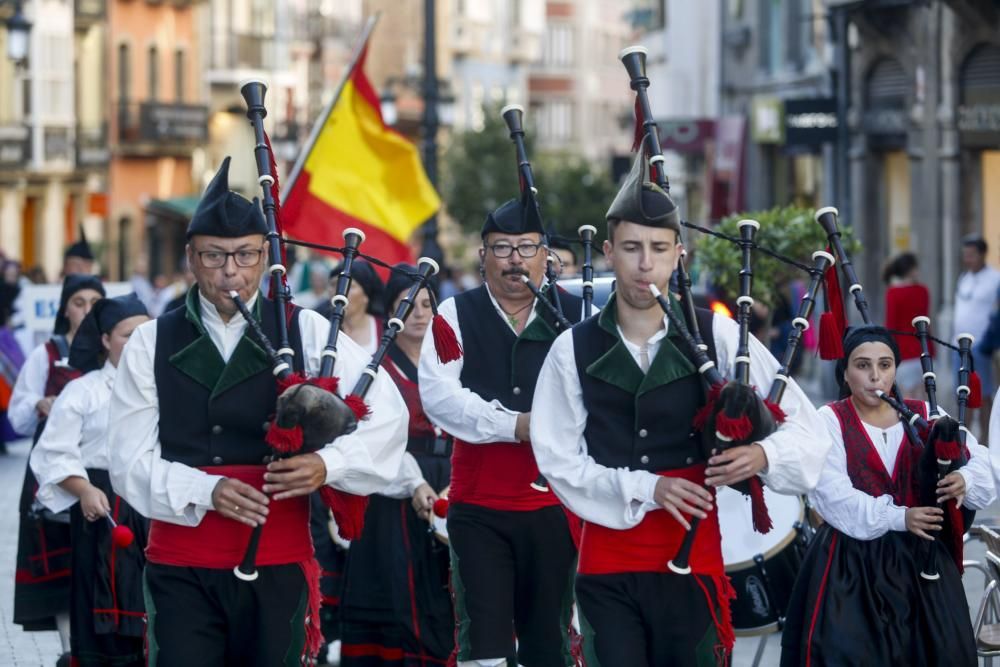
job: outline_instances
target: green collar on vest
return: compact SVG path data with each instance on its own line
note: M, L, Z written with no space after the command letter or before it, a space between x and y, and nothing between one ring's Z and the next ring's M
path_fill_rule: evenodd
M211 391L210 400L243 381L263 371L268 371L271 366L270 361L262 348L245 332L236 347L228 363L223 360L221 354L207 333L201 317L201 304L197 285L189 291L187 296L185 317L196 329L200 335L191 343L171 356L170 363L180 371ZM261 321L260 312L262 299L259 294L253 306L255 320Z
M601 312L598 319L599 327L614 337L617 341L607 352L587 367L586 373L590 376L618 387L631 394L640 395L659 387L696 373L695 366L678 347L679 333L671 329L668 334L662 341L658 351L651 363L648 372L644 374L627 348L618 331L617 320L617 294L612 294L611 298ZM675 299L671 297L671 306L678 316L682 317L679 305Z

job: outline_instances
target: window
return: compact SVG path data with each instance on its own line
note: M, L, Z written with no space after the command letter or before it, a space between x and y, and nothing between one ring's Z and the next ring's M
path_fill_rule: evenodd
M758 46L759 65L764 72L773 73L780 69L784 52L784 36L785 32L782 27L782 15L783 3L779 0L758 0L758 32L760 39Z
M157 99L159 87L159 75L158 48L154 45L149 47L148 54L148 71L149 93L149 100L154 101Z
M571 24L549 23L546 27L546 37L544 41L543 63L548 66L567 66L573 64L573 28Z
M540 138L547 142L557 142L569 139L573 133L573 109L571 101L552 101L539 106L538 131Z
M130 99L130 82L131 78L129 45L125 44L120 44L118 50L118 86L119 98L123 101Z
M177 49L175 53L175 102L179 104L183 102L184 98L185 70L185 52L181 49Z

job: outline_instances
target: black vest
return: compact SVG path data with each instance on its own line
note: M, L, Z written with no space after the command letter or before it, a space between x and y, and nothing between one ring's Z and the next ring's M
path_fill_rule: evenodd
M601 312L573 328L575 358L585 407L589 413L584 432L589 455L598 463L609 468L624 468L654 472L685 467L704 461L699 437L693 431L692 424L695 413L706 403L703 385L695 366L682 351L680 337L672 328L662 343L645 376L617 334L615 299ZM697 319L711 358L716 358L712 328L712 311L697 308Z
M190 291L186 307L173 310L158 318L154 370L159 402L159 435L162 458L196 467L227 465L261 465L271 453L263 438L275 411L276 387L271 361L246 331L226 364L201 324L199 299L196 288ZM270 340L277 341L274 303L258 295L255 312ZM301 372L303 363L301 339L296 308L289 329L290 345L295 352L294 369Z
M454 296L465 359L460 378L462 384L486 401L498 400L504 407L519 412L530 412L537 377L553 341L563 330L547 307L538 301L535 305L536 318L517 336L495 309L485 285ZM583 300L560 289L559 297L566 319L575 324L580 321Z

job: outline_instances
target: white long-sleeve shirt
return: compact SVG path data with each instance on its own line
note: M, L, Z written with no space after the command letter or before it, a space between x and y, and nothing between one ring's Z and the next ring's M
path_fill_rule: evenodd
M584 434L588 413L584 405L575 358L572 332L564 332L555 341L544 364L535 389L531 423L531 444L540 470L562 502L582 519L622 531L637 526L649 511L663 509L654 502L655 485L660 476L648 471L610 468L597 463L588 453ZM791 380L780 403L788 418L780 428L760 442L767 458L766 472L761 474L763 481L777 492L788 494L804 493L815 486L831 443L822 422L813 406L795 382ZM734 367L738 338L738 325L730 319L714 316L712 329L719 371L726 377ZM780 365L764 346L750 336L750 383L759 389L769 388ZM663 327L641 347L619 335L639 367L643 346L651 363L668 332L669 322L664 316Z
M60 487L59 483L74 475L88 480L86 468L108 469L108 408L117 369L107 361L104 366L68 383L55 401L40 438L30 454L29 463L39 485L36 498L52 512L61 512L77 502L77 497Z
M184 464L163 459L158 435L159 401L154 375L157 323L152 321L137 327L126 346L119 367L110 405L110 475L115 490L136 510L149 518L190 526L198 525L212 505L212 491L222 478ZM393 381L381 368L366 397L372 413L359 423L355 433L341 436L317 452L326 465L326 484L353 494L366 495L379 492L396 476L407 441L408 410ZM224 360L228 361L246 328L246 322L238 313L225 323L210 302L200 296L202 323ZM328 336L329 322L313 311L301 310L298 317L306 373L316 375L320 367L320 356ZM354 386L370 359L348 336L339 336L335 373L345 391Z
M421 401L427 415L434 424L454 437L470 444L484 444L516 441L515 430L518 412L505 407L497 400L487 401L461 384L461 376L466 356L445 364L439 361L434 345L433 336L428 334L423 339L418 373ZM452 327L460 344L464 346L454 296L441 303L437 311ZM487 292L498 316L497 326L508 326L517 336L517 332L487 286ZM535 300L530 308L525 328L537 317ZM592 313L596 313L600 310L595 306Z
M896 505L891 495L872 496L854 487L848 474L846 450L839 420L829 405L819 410L833 443L818 484L810 496L810 501L821 516L840 532L859 540L874 540L890 531L905 531L905 507ZM989 460L989 452L970 434L966 434L970 458L968 464L959 470L966 483L965 507L975 510L982 509L992 503L996 496ZM904 431L901 423L896 423L886 430L862 422L869 437L890 476L894 468L899 449L904 440Z
M35 347L28 356L19 373L13 389L8 408L8 417L12 426L16 432L26 436L33 436L39 422L37 403L45 397L45 387L48 379L49 367L49 358L45 343Z

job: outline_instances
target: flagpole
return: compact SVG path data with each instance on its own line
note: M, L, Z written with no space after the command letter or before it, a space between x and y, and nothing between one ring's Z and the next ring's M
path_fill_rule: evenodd
M352 75L365 48L372 32L382 12L377 12L369 17L364 27L360 38L354 49L348 66L343 74L332 98L313 126L305 145L299 153L288 177L282 180L282 190L279 197L283 202L292 190L296 181L304 166L305 161L316 142L318 137L337 102L348 80Z

